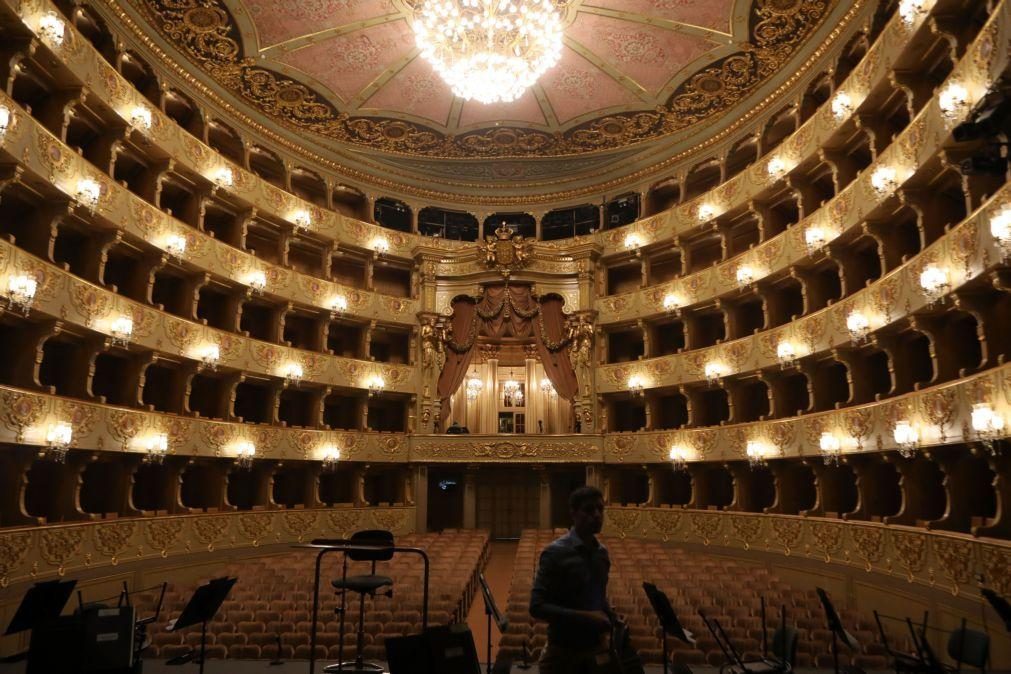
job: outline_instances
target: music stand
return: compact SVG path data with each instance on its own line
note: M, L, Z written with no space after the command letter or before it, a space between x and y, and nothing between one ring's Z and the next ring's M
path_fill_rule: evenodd
M35 584L27 591L3 635L8 636L36 628L56 620L60 616L73 592L77 581L73 580L64 581L54 580ZM0 662L17 662L28 656L28 651L1 659Z
M676 638L687 644L694 646L696 642L692 634L681 625L666 594L652 583L644 582L643 588L660 624L662 632L663 664L663 674L668 674L669 655L666 637L671 636Z
M505 633L508 627L509 623L507 618L501 614L495 602L492 592L485 579L483 573L479 573L478 577L483 597L487 622L487 663L486 665L488 674L492 674L493 669L492 656L492 620L494 620L501 634Z
M852 650L859 648L858 642L843 628L841 620L825 590L819 587L815 588L824 610L828 628L832 634L832 647L833 665L835 674L840 674L839 657L839 642L842 641Z
M983 588L981 591L983 596L988 602L1004 623L1004 625L1008 632L1011 633L1011 603L1006 599L989 588Z
M237 581L237 578L221 577L210 581L196 589L179 617L169 626L169 631L175 632L197 624L201 624L201 638L199 664L199 673L203 674L206 657L206 646L207 624L215 615Z

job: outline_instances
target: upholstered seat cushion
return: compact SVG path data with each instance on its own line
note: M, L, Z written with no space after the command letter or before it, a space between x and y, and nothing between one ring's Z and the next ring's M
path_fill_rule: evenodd
M354 592L371 594L383 587L392 586L393 582L391 577L379 575L358 575L356 576L349 576L345 579L337 579L332 581L332 586L336 589L346 589Z

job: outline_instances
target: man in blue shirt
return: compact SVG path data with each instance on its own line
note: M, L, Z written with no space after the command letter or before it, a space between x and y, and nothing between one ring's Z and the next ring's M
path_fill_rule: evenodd
M573 526L567 533L547 546L541 555L531 594L530 616L548 622L548 641L539 663L540 674L583 674L605 669L609 661L611 626L618 620L608 604L606 593L610 563L608 551L595 537L602 529L604 508L603 494L595 487L581 487L570 494L569 503Z

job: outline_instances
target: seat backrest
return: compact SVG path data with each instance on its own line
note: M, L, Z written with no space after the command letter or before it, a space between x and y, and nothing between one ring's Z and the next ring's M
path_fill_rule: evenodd
M947 645L947 652L950 657L963 663L982 669L986 664L989 654L989 644L990 640L988 634L976 630L965 628L959 628L950 633Z
M798 640L798 632L794 627L785 626L777 628L773 634L771 647L773 655L780 660L787 663L792 667L794 663Z
M389 561L393 556L394 538L392 532L384 530L364 530L353 533L350 539L352 543L375 546L375 550L364 550L350 551L347 556L354 561L364 561L368 562Z

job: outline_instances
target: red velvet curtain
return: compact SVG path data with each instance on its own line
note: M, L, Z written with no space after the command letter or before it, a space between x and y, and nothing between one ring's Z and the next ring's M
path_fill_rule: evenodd
M441 421L450 418L450 397L462 384L466 376L473 354L473 346L464 352L459 353L450 348L446 347L446 361L438 382L437 393L441 401ZM453 315L451 323L451 334L453 341L459 344L464 344L469 340L470 336L471 325L475 317L476 305L471 299L459 299L453 302Z
M566 320L562 312L564 301L558 296L549 296L541 301L541 324L546 334L541 334L540 328L536 331L538 351L546 374L559 396L571 402L578 393L578 385L576 375L569 358L569 344L554 352L548 349L546 342L559 343L565 335Z

